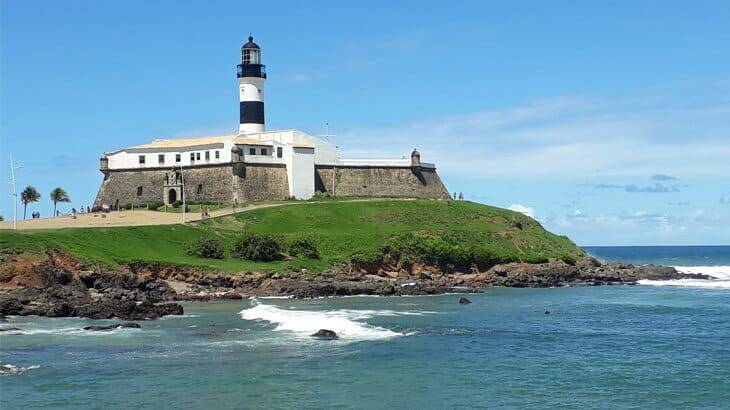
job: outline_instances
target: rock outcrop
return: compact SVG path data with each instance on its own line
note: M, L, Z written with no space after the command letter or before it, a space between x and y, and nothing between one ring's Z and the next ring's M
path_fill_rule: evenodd
M5 255L0 274L0 315L34 315L55 317L78 316L99 319L143 320L184 313L182 306L173 302L183 300L240 299L244 296L292 296L298 298L357 295L375 295L388 296L441 294L450 292L474 293L491 286L516 287L555 287L559 286L635 284L639 279L709 279L708 275L691 275L677 272L674 268L650 265L610 264L586 258L568 263L557 260L542 264L512 263L495 265L484 271L474 267L468 272L444 272L436 267L413 263L405 267L392 262L355 267L348 265L337 271L330 270L315 274L304 271L280 273L244 273L230 274L210 272L198 268L150 263L131 263L124 269L114 271L82 263L63 254L50 252L41 256L22 254Z
M338 339L338 337L337 333L331 330L325 329L321 329L311 335L312 337L325 340L331 340Z

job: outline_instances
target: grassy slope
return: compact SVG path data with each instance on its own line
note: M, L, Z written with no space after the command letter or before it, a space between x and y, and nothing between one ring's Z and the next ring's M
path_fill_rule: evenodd
M180 225L104 228L85 228L27 231L0 231L0 250L15 249L39 252L49 247L62 249L81 259L99 262L112 266L135 260L152 261L200 266L225 271L308 269L322 270L333 262L347 260L355 252L377 252L391 235L414 231L454 235L466 245L476 243L493 252L518 258L578 256L583 254L568 238L555 235L545 230L535 221L519 213L469 202L415 200L380 200L364 202L337 202L309 203L250 211L185 226ZM229 259L209 260L188 256L183 253L183 243L207 233L219 236L228 244L244 229L292 237L303 234L312 234L316 238L322 259L314 261L304 260L281 261L264 263ZM517 222L522 223L522 230L516 227Z

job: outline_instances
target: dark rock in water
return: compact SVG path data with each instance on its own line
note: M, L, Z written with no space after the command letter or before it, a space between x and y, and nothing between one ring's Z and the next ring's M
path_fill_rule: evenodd
M22 329L15 327L1 327L0 330L0 332L13 331L21 331Z
M240 293L233 291L229 292L227 292L219 297L222 299L237 300L243 299L243 297Z
M463 297L459 299L458 303L461 304L471 304L472 302L468 299L464 297Z
M548 311L547 309L544 313L545 315L549 315L550 313L549 309Z
M432 280L432 277L429 275L425 273L421 273L419 276L419 279L422 280Z
M142 328L139 324L132 322L127 322L105 326L101 325L97 325L89 326L83 328L84 330L99 331L109 331L114 330L120 328Z
M338 339L338 335L334 331L326 329L320 329L315 333L310 336L321 339L330 340Z

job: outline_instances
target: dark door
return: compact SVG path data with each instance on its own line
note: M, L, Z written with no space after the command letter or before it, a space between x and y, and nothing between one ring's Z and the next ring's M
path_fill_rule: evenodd
M177 194L175 189L170 189L168 193L168 202L169 204L173 204L177 199Z

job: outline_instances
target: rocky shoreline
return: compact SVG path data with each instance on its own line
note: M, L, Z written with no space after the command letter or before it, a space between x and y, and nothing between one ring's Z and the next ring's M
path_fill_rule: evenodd
M245 296L289 296L297 298L360 295L396 296L411 295L429 295L447 293L475 293L489 287L531 287L586 286L635 284L642 279L664 280L689 278L710 279L707 275L683 274L670 267L649 265L609 264L586 258L570 263L555 261L539 264L513 263L496 265L483 272L474 267L470 272L445 272L437 267L414 264L403 266L391 261L365 266L348 266L315 274L309 272L221 274L190 267L138 262L129 264L125 270L112 271L78 261L67 255L49 251L44 255L33 255L21 253L4 255L0 278L0 317L7 315L33 315L55 317L77 316L98 319L145 320L184 313L179 301L206 301L216 299L241 299Z

